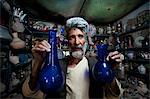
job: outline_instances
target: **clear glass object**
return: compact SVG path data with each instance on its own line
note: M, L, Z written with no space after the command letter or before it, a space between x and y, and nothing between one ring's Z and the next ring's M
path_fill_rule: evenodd
M41 70L39 76L39 82L41 91L43 91L43 92L48 94L49 93L56 93L60 91L63 87L64 83L64 75L61 68L58 60L57 51L57 43L56 32L58 32L54 29L53 29L49 31L49 37L48 42L50 43L51 47L51 52L48 52L46 57L46 61L43 68Z
M115 76L114 70L113 69L110 63L107 61L106 60L107 54L108 56L107 49L108 45L106 44L99 44L98 46L97 44L98 54L98 62L94 65L96 66L93 66L92 72L94 79L101 82L108 83L112 82Z

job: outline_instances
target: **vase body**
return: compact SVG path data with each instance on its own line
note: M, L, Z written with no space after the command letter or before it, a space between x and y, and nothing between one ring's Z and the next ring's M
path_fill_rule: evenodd
M14 18L14 23L13 21L12 29L16 32L24 32L25 28L23 24L23 23L20 22L19 18Z
M11 43L10 42L10 46L14 49L20 49L25 48L25 42L18 37L18 33L17 32L13 32L15 33L12 33L13 37L13 39Z
M142 63L139 67L138 65L138 70L140 74L146 74L146 69Z
M9 56L9 61L14 64L15 64L15 65L19 63L19 57L17 56Z
M39 82L41 91L43 91L43 92L48 94L49 93L56 93L60 91L58 90L61 90L64 84L64 77L63 73L59 64L57 53L56 38L56 30L50 30L49 33L49 39L48 43L49 42L51 46L51 52L47 53L45 65L44 66L41 70L39 76Z
M97 45L98 53L98 61L95 65L94 67L93 65L93 68L92 73L95 80L100 82L107 83L111 83L115 76L115 74L113 69L110 63L106 61L107 53L107 47L109 47L105 44L100 44L102 45Z

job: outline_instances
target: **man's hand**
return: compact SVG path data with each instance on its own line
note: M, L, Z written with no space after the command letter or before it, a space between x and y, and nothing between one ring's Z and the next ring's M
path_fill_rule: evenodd
M31 89L31 90L35 90L37 86L38 74L41 69L42 65L44 61L45 55L46 57L46 52L49 52L50 50L50 45L46 40L42 40L44 41L39 42L38 41L32 49L32 54L34 58L32 66L32 71L30 77L29 85Z
M50 52L50 45L46 40L42 40L44 41L39 42L38 41L32 49L32 53L35 61L41 61L45 58L46 52Z
M113 51L115 52L110 52L107 57L106 60L108 61L113 60L117 62L122 62L124 59L124 55L118 52L119 51Z

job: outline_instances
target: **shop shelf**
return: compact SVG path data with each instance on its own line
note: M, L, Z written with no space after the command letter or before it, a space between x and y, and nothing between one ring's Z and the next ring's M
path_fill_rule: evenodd
M122 33L119 35L122 36L127 35L141 30L149 29L150 27L149 25L145 25L147 26L142 26L132 30Z
M22 54L31 53L31 49L21 48L23 49L11 49L12 53L17 54Z
M22 88L21 88L24 81L23 79L18 85L13 87L13 88L6 89L4 92L0 93L0 99L6 99L6 97L7 97L13 93L16 92L20 92Z
M92 37L109 37L111 35L107 34L97 34Z
M143 47L141 48L132 48L124 49L122 48L118 50L119 52L130 51L150 51L150 47ZM107 51L114 51L116 49L110 49Z
M144 47L140 48L133 48L123 49L126 51L150 51L150 47Z
M14 64L10 62L10 63L12 66L12 71L16 71L22 68L25 68L29 66L30 64L31 66L32 60L31 60L26 63L22 63Z
M128 62L133 62L140 63L149 64L150 63L150 59L127 59L123 60L127 63Z

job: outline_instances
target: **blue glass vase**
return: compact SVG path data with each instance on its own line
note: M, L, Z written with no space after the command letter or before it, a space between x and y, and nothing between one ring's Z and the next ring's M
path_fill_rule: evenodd
M113 69L110 63L107 61L106 60L107 54L108 56L107 49L108 45L106 44L99 44L98 46L97 44L98 54L98 61L95 65L94 67L93 65L92 73L95 80L98 81L105 83L111 83L113 80L115 76L114 70Z
M46 61L43 68L42 68L40 72L39 77L40 90L43 91L43 92L48 94L49 93L55 93L59 92L62 88L64 84L64 75L61 68L58 60L57 51L56 33L57 31L53 29L54 30L50 30L49 33L49 38L48 42L50 43L51 47L51 52L47 53L46 60Z

